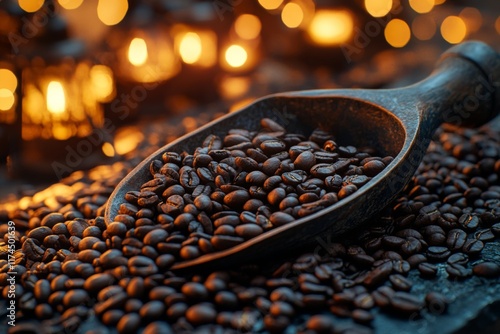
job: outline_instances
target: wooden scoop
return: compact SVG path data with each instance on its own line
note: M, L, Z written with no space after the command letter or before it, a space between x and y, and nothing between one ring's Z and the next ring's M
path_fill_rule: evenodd
M283 125L288 132L308 134L317 127L331 131L343 145L368 146L377 148L382 156L391 155L396 158L378 175L352 195L318 212L285 225L273 229L230 249L204 255L195 259L174 264L172 270L213 268L247 263L258 259L273 257L278 253L314 242L315 238L329 234L337 235L357 227L392 201L409 181L423 158L434 131L443 122L469 126L478 126L491 120L500 110L500 55L488 46L480 42L468 42L451 48L443 54L433 73L423 81L405 88L376 90L359 89L298 91L267 96L236 112L228 114L165 146L144 160L122 180L110 197L106 209L105 217L107 224L113 221L128 191L136 190L152 177L149 171L150 163L155 159L161 160L162 153L168 151L183 152L193 152L209 134L215 134L222 137L231 129L240 128L258 130L260 118L271 118Z

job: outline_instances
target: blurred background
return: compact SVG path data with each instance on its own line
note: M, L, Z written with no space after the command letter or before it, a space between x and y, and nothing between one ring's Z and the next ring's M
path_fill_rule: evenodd
M498 49L500 44L500 0L338 0L334 1L292 0L211 0L207 1L165 0L128 1L124 0L2 0L0 4L0 203L30 194L75 172L101 165L143 158L159 147L223 114L236 110L264 95L291 90L349 87L378 88L404 86L427 76L441 53L452 45L470 39L483 40Z

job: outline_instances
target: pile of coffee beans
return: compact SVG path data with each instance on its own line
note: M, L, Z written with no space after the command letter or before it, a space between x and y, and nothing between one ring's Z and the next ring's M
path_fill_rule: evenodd
M477 279L496 282L500 279L499 258L483 256L490 243L498 244L500 233L500 133L488 129L466 130L444 127L438 131L419 169L403 193L378 217L374 217L364 229L347 236L324 236L317 245L288 260L277 259L273 268L250 264L224 271L179 275L168 269L179 259L167 248L158 248L162 237L186 240L185 234L165 231L162 223L144 224L148 208L139 208L128 224L118 221L107 225L102 217L106 201L114 187L138 161L130 161L100 167L88 172L78 172L49 188L0 211L0 285L2 292L0 307L4 310L10 304L11 276L15 282L16 327L8 327L6 314L0 323L0 331L17 333L68 333L276 333L371 333L377 325L375 318L385 313L409 321L427 313L438 319L454 301L447 296L456 282ZM10 272L8 221L15 223L14 244L15 274ZM448 290L442 288L443 279L450 282ZM425 280L432 280L432 285L423 285Z
M114 222L108 226L106 233L122 237L131 227L141 231L140 241L162 254L173 254L177 260L191 260L204 254L231 248L276 227L281 226L316 212L351 195L384 169L393 160L392 156L376 157L374 148L360 148L339 145L332 134L320 129L315 129L308 138L300 134L287 133L286 129L271 119L265 118L260 121L262 129L258 131L239 129L230 130L223 138L213 135L208 136L192 153L165 152L160 160L151 161L150 168L152 179L143 184L138 191L129 191L125 197L128 203L122 204ZM141 251L129 244L131 255Z

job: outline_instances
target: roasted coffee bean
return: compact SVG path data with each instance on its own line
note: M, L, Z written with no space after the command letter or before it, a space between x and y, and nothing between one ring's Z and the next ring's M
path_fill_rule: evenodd
M212 237L210 241L211 243L216 249L221 250L231 248L245 241L243 240L246 240L240 237L223 235L217 235L213 237Z
M448 248L453 252L461 250L465 243L467 238L467 233L460 229L453 229L448 232L448 235L446 243Z
M478 264L474 265L473 269L473 273L478 276L490 278L493 278L500 277L500 265L497 264L493 262L483 262Z
M418 269L422 277L428 278L432 278L436 276L437 274L437 268L435 265L425 262L418 264Z
M186 319L192 324L196 326L215 322L216 317L217 315L216 311L211 304L205 304L196 304L188 308L186 312Z
M472 231L476 230L479 226L480 224L480 220L477 216L469 214L464 214L459 218L458 222L462 227L468 231Z
M482 241L475 239L468 239L464 244L462 248L463 252L470 256L476 256L480 254L484 247L484 243Z
M412 282L403 276L399 274L389 275L389 280L395 290L404 291L410 291L410 290L412 286Z
M491 229L490 228L487 228L476 231L474 234L474 238L483 242L486 242L491 241L495 239L495 235Z
M382 284L389 276L393 270L393 266L391 262L385 262L374 269L368 273L366 277L364 278L363 283L364 284L369 287L375 287Z
M224 204L228 205L230 207L237 208L242 207L245 203L247 201L250 199L250 195L247 190L236 190L231 192L224 197Z
M467 277L471 275L472 271L459 264L448 264L446 268L446 272L447 272L450 278L458 279L462 279Z
M394 311L401 314L408 315L418 312L423 308L423 303L416 297L408 293L404 292L397 292L392 296L390 298L390 305Z
M295 221L295 218L292 216L288 214L281 212L274 212L269 218L269 219L273 226L278 227L276 226L281 226L289 223Z
M449 249L445 247L437 246L432 246L430 247L429 247L426 253L426 255L429 260L436 261L440 262L445 260L449 257L451 253Z
M447 263L452 264L456 264L465 265L468 263L469 259L469 258L466 254L460 253L457 253L453 254L448 258Z
M149 257L139 255L133 257L128 260L128 266L131 274L134 275L145 277L152 274L156 273L158 270L158 268L152 259L148 258Z

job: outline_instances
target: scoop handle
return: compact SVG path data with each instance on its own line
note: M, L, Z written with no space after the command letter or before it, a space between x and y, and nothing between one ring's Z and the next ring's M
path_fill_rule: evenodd
M500 54L484 43L476 41L470 41L455 46L446 51L441 57L433 73L427 78L413 86L403 89L417 95L417 103L419 103L423 128L433 131L442 123L449 123L460 126L473 127L479 126L489 121L498 114L500 107Z

